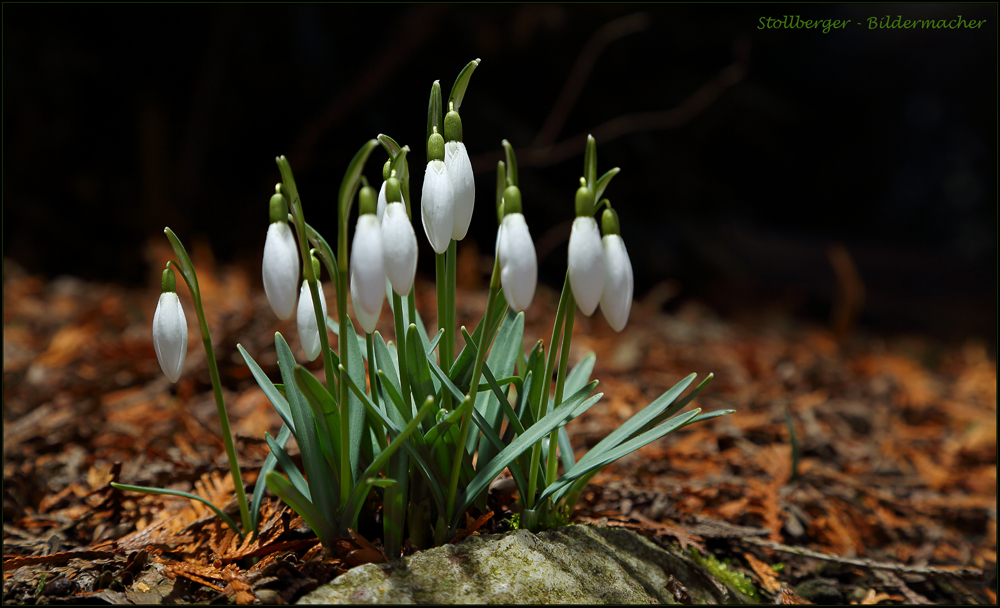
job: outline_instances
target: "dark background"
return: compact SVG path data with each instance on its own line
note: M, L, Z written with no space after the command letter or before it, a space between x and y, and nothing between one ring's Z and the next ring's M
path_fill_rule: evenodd
M770 308L820 322L828 320L837 284L827 251L838 242L850 253L868 293L859 323L870 332L923 332L953 341L976 337L996 350L997 5L468 5L3 5L4 255L32 272L149 285L158 274L141 252L169 224L185 243L206 239L219 260L259 265L267 223L267 201L280 177L273 158L285 153L291 161L310 222L334 240L336 192L348 162L363 142L383 131L410 146L415 195L422 182L426 109L430 83L440 78L445 96L463 64L481 58L462 109L466 140L477 171L477 209L470 234L488 253L496 234L493 194L501 139L508 138L519 152L525 213L540 252L540 279L558 287L565 271L565 244L584 148L565 158L531 149L589 39L608 23L636 31L610 41L599 54L554 143L588 133L619 117L633 115L632 126L616 137L599 140L599 171L622 167L607 193L618 212L635 271L637 298L668 279L678 295L666 307L694 298L725 314ZM866 18L890 14L912 19L987 19L983 28L956 30L868 30ZM760 16L852 19L855 23L839 30L757 29ZM415 210L422 269L430 274L433 262ZM366 173L377 185L384 153L376 151ZM745 75L730 87L718 83L744 69ZM662 113L678 107L695 109L683 115Z

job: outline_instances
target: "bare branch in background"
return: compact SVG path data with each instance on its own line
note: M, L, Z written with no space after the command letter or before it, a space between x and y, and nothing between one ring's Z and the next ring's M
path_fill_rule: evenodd
M715 102L724 91L741 81L746 75L749 57L750 43L745 38L734 42L734 62L720 71L715 77L674 108L660 111L634 113L617 117L590 130L552 145L535 146L517 150L519 166L524 167L548 166L581 155L585 147L587 135L591 134L603 144L630 133L675 128L684 125ZM501 153L496 150L472 157L473 168L477 172L491 170L501 158Z
M651 21L647 13L635 13L618 19L606 24L595 32L581 52L568 77L560 94L552 108L533 144L534 147L546 146L553 143L577 101L599 57L610 43L631 34L646 29Z

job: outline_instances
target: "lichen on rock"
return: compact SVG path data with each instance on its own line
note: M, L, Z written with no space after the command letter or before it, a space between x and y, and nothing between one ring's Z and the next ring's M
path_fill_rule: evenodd
M522 530L500 535L472 536L457 544L438 547L384 564L369 564L355 568L302 598L299 604L378 603L458 603L617 604L678 603L666 586L671 575L685 586L695 603L739 603L741 594L716 581L708 572L681 553L665 549L628 530L579 526L568 526L535 534Z

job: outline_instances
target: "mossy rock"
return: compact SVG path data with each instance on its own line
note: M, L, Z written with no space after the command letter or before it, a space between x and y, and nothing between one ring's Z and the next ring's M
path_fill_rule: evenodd
M370 564L355 568L300 599L299 604L376 603L500 604L519 603L546 604L626 604L679 603L667 586L668 576L672 576L685 587L694 603L744 603L750 599L745 594L720 582L706 570L678 551L665 549L628 530L585 526L568 526L535 534L522 530L502 535L473 536L460 543L435 548L384 564Z

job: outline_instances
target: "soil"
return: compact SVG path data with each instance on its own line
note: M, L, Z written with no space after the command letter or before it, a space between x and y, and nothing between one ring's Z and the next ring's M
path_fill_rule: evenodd
M617 335L600 316L576 319L571 363L594 351L603 400L567 427L578 458L611 430L692 371L716 377L693 405L708 410L735 409L737 413L683 429L618 461L593 479L572 520L625 527L718 564L751 582L760 601L880 604L996 603L996 362L980 342L946 345L920 336L878 338L840 324L837 331L798 322L779 312L726 321L690 301L663 313L672 291L668 283L635 303L627 329ZM243 543L201 503L178 498L112 490L110 481L195 492L237 516L209 378L188 293L178 290L192 327L188 359L178 384L170 384L158 367L150 334L159 278L142 290L63 277L49 281L28 275L5 260L3 298L4 448L3 497L4 603L287 603L357 564L380 560L378 531L362 529L333 552L325 552L301 519L275 498L265 501L260 537ZM267 452L263 433L275 433L281 423L235 349L240 342L273 378L278 374L272 336L279 330L297 348L295 323L276 320L251 269L214 267L207 247L193 247L195 260L245 481L251 489ZM486 305L477 261L463 261L458 294L458 324L472 325ZM542 286L526 316L525 345L548 338L559 294ZM512 503L499 482L491 498L494 516L471 512L464 535L504 530ZM421 281L419 308L433 319L434 286ZM150 267L161 268L169 253L165 246L149 246ZM379 331L390 340L392 320L383 314Z

